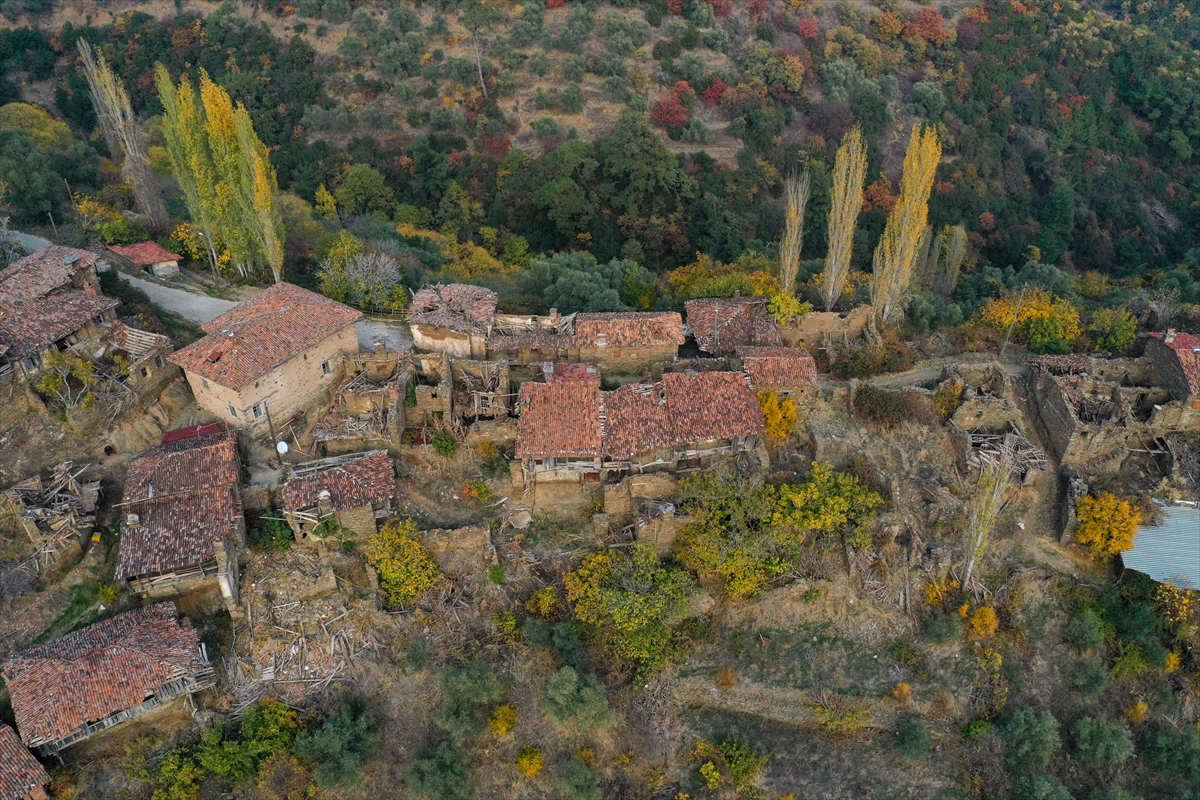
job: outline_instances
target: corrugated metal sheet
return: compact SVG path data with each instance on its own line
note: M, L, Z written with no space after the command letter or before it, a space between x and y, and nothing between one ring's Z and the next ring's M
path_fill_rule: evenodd
M1161 525L1140 527L1132 549L1122 554L1124 567L1144 573L1159 583L1173 578L1178 583L1186 582L1190 588L1200 587L1200 508L1179 505L1163 506L1163 520Z

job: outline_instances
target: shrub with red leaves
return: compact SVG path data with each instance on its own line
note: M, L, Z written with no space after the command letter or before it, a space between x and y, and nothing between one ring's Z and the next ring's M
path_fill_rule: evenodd
M821 33L820 29L816 22L810 19L801 19L797 26L797 32L803 39L814 39L820 37Z
M678 98L672 95L659 102L651 113L651 120L655 125L670 130L682 127L690 121L690 113L680 102Z
M546 0L546 5L547 9L557 9L563 7L565 3L565 0Z
M732 14L734 6L732 0L708 0L713 7L715 17L720 18L728 18Z
M761 20L764 15L768 10L768 5L767 0L751 0L747 7L752 20L756 22Z
M667 6L669 11L674 14L679 14L682 12L683 0L667 0Z
M501 136L497 137L485 136L482 142L484 151L486 155L494 158L502 158L507 155L512 146L508 136Z
M982 212L979 217L979 223L982 230L987 231L993 231L996 225L995 216L992 212Z
M702 94L702 98L704 103L709 106L715 106L720 103L728 87L726 83L719 78L713 78L712 82L709 87Z
M904 25L904 36L921 39L938 47L942 46L950 33L942 26L943 18L940 12L931 8L922 8L916 12L912 20Z

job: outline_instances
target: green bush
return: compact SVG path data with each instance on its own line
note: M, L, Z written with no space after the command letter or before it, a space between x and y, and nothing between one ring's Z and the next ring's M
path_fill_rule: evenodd
M609 707L604 689L595 678L581 674L570 666L564 666L551 677L542 705L544 710L559 724L575 722L584 727L606 728L614 723L615 717Z
M1096 790L1091 796L1090 800L1143 800L1142 797L1129 794L1119 787L1115 787L1106 791Z
M468 736L479 735L487 731L487 719L483 711L484 707L499 700L503 693L503 687L486 665L477 661L463 668L446 667L438 674L444 701L435 723L445 730L456 740L460 741Z
M1108 673L1101 659L1097 656L1092 656L1078 663L1070 669L1069 677L1072 685L1087 697L1100 697L1108 687Z
M925 758L928 752L930 744L930 737L921 719L913 715L906 715L901 721L896 730L894 741L895 748L900 757L906 760L920 760Z
M562 90L559 97L560 105L564 113L579 113L583 111L586 101L581 86L577 83L572 83Z
M1090 762L1101 768L1118 767L1134 755L1134 748L1131 731L1125 723L1109 719L1103 715L1099 717L1085 717L1075 725L1075 736L1076 740L1075 755L1076 760Z
M1013 785L1013 800L1073 800L1072 795L1056 778L1041 776L1035 777L1023 777L1016 780Z
M457 448L457 444L452 435L446 431L439 431L433 436L431 441L434 451L439 455L447 458L451 458L456 454Z
M855 413L869 423L884 428L892 428L905 422L916 422L929 423L934 419L931 401L926 398L913 392L881 389L869 384L861 384L856 390L853 403Z
M957 615L945 613L935 613L929 621L927 630L930 640L937 644L944 644L961 639L963 634L963 628L960 620Z
M551 650L558 658L560 663L577 671L583 671L583 656L581 642L573 624L569 622L552 623L529 616L522 625L521 631L531 645L543 649Z
M1015 772L1026 773L1044 768L1061 744L1058 729L1058 722L1052 713L1048 712L1038 715L1030 708L1026 706L1015 710L1001 725L1001 733L1007 745L1007 761Z
M994 726L990 721L983 719L975 719L968 723L964 728L962 733L963 739L969 742L973 742L989 734L994 730Z
M262 551L270 553L277 553L286 552L295 542L294 534L286 522L282 519L271 517L262 517L257 525L249 531L249 538L252 546Z
M407 644L405 651L405 666L408 671L414 673L418 673L424 670L428 663L430 648L429 644L423 639L414 639Z
M1165 730L1152 737L1146 750L1146 754L1152 767L1167 774L1178 775L1194 785L1200 784L1200 730L1189 728L1182 731Z
M275 754L286 751L291 747L301 726L296 713L279 701L269 698L247 709L236 735L224 738L225 729L218 725L205 732L197 756L197 761L204 770L232 782L238 782L254 775L260 764Z
M473 800L475 794L470 782L470 773L463 760L460 750L452 744L446 743L436 748L419 753L406 775L411 792L414 796L436 800Z
M346 22L351 17L351 7L348 0L325 0L322 10L322 15L325 20L334 24L338 24Z
M506 584L506 576L504 567L500 564L490 564L488 570L488 576L491 583L498 586L502 586Z
M903 371L914 365L920 356L912 348L898 341L888 340L881 345L856 347L838 353L832 360L830 366L830 373L838 379L865 378L883 374Z
M295 741L295 752L316 765L315 782L323 788L344 788L358 785L362 780L362 764L376 745L377 738L374 715L365 708L360 701L354 700L334 712L320 729L314 732L301 734Z
M560 766L557 773L560 796L566 800L602 800L602 795L597 774L579 755L574 755Z
M1098 648L1103 642L1103 628L1101 620L1092 609L1085 608L1075 614L1064 630L1064 635L1067 641L1075 647L1081 653Z

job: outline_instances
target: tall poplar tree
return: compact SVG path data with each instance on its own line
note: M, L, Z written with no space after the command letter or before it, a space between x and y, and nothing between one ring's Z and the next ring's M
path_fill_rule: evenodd
M79 38L78 45L93 107L110 153L116 159L120 153L124 155L123 173L133 193L139 209L145 216L149 227L155 231L164 232L171 222L155 177L149 165L143 128L133 113L127 92L115 75L103 55L96 59L87 40Z
M833 177L831 207L828 218L828 236L829 248L826 260L822 293L827 311L831 311L843 292L850 269L854 235L862 205L867 161L865 143L861 128L858 124L843 137L836 155Z
M224 248L238 274L246 278L261 270L268 270L276 282L282 278L284 231L279 208L277 179L266 149L255 132L248 112L240 102L236 107L226 91L212 81L202 69L198 95L184 75L176 89L166 69L159 65L157 77L164 108L164 131L171 160L193 218L208 240L214 265L218 262L217 246Z
M799 267L803 236L805 211L810 191L810 179L807 170L797 176L793 175L786 180L784 193L787 201L787 212L785 229L780 249L781 262L780 271L782 289L785 294L791 295L794 291L794 283Z
M882 237L875 251L872 278L872 303L880 320L886 322L897 318L902 312L902 304L912 280L914 266L918 257L928 218L928 201L942 150L935 129L918 124L913 127L904 162L900 196L888 217Z

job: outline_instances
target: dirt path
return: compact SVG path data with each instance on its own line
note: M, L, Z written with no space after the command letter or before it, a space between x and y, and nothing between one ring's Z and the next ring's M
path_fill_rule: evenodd
M232 308L236 303L232 301L203 295L180 289L169 287L122 272L121 276L135 287L144 292L154 304L183 318L198 324L206 323Z

